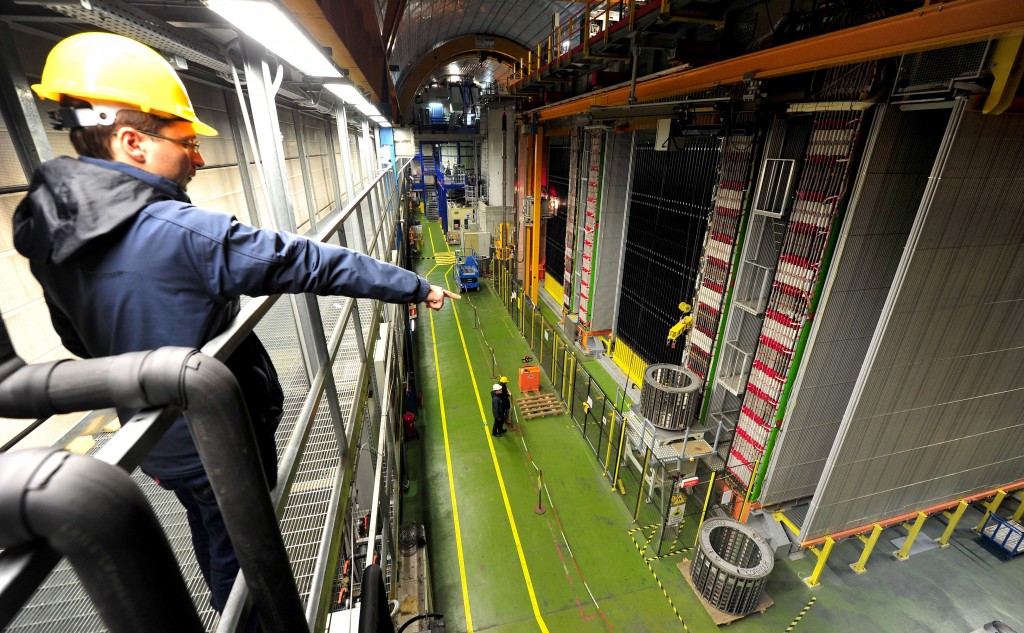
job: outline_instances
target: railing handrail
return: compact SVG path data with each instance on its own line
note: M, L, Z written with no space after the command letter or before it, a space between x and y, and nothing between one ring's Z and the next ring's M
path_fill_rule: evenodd
M315 419L316 407L328 373L327 368L335 359L356 302L353 298L346 298L330 340L328 357L317 371L298 418L304 421L292 434L279 465L279 484L271 494L279 517L283 511L299 461L300 449ZM132 472L180 413L176 406L140 411L127 423L93 456L97 459ZM17 586L27 600L62 559L47 548L36 548L28 551L4 552L0 557L0 589ZM281 295L251 298L224 331L201 348L202 353L222 361L229 357L240 342L251 333ZM412 159L406 159L404 164L386 167L356 196L345 204L311 239L323 242L335 233L340 225L364 202L368 200L386 176L400 174ZM397 205L393 194L383 205L391 208L382 210L374 241L366 249L371 252L381 234L390 234L390 227L396 219ZM51 446L60 449L72 438L66 434ZM228 606L234 602L239 582ZM222 629L229 623L222 617ZM366 374L364 366L361 376Z

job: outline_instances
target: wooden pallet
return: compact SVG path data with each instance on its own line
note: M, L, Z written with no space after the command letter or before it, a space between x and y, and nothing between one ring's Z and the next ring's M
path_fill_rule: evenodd
M517 404L523 418L528 419L560 415L564 412L564 408L558 396L552 393L537 393L537 395L524 395L518 399Z
M762 614L770 607L774 604L774 600L769 597L767 593L762 593L761 597L758 604L752 613L744 615L738 615L725 612L718 609L711 605L700 593L694 585L690 575L691 560L684 559L676 566L680 571L708 614L717 626L726 625L756 612Z

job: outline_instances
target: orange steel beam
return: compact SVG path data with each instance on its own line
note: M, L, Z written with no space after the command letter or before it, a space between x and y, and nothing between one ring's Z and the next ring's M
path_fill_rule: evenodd
M961 500L968 503L993 496L997 493L997 489L1008 492L1024 487L1024 480L1005 486L1001 486L979 493L962 497L940 504L934 505L919 511L914 511L871 523L813 539L801 542L800 546L805 549L822 544L829 537L836 541L866 532L871 531L876 523L884 527L898 524L918 516L919 512L927 515L931 515L948 509L959 504Z
M679 70L636 82L636 100L642 102L700 90L723 84L737 83L749 78L769 78L982 40L989 38L1024 33L1024 3L1020 0L959 0L945 4L935 4L904 14L689 70ZM536 110L542 121L583 113L593 106L626 105L630 90L628 85L591 93Z
M485 52L505 59L510 67L514 65L515 61L527 54L528 50L519 43L497 35L478 34L462 36L441 44L423 56L417 64L410 69L400 81L398 102L403 112L408 112L416 92L420 88L423 81L437 68L459 57L475 52ZM489 44L486 48L480 45L485 42Z

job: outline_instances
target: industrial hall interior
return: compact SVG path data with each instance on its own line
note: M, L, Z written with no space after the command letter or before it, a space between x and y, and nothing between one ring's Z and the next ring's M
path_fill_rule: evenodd
M1024 338L1024 0L4 0L0 16L0 630L15 632L617 633L714 632L1024 633Z

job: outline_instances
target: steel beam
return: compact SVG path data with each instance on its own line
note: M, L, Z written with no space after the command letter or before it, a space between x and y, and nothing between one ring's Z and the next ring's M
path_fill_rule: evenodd
M636 98L640 103L724 84L738 83L749 78L765 79L955 45L1024 33L1024 3L1019 0L960 0L954 3L933 4L904 14L697 68L668 73L637 83ZM535 110L542 121L583 113L593 106L624 105L631 89L625 86L600 91Z

